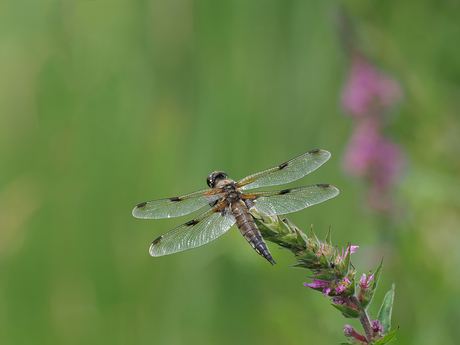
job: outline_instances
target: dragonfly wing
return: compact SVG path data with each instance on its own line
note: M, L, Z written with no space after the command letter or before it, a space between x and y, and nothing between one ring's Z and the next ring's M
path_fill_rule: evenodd
M236 221L232 214L227 212L218 205L217 206L201 215L195 219L184 224L166 233L155 240L150 247L150 255L156 257L171 254L204 245L216 239L229 230Z
M313 150L303 154L280 165L248 176L237 182L237 185L240 189L245 190L288 183L299 179L317 169L329 159L331 155L328 151L317 149L318 150Z
M207 189L188 194L183 196L145 202L138 205L132 211L133 216L137 218L148 219L156 219L177 217L191 213L201 208L207 204L214 202L223 196L222 191L211 189Z
M322 202L332 198L339 194L339 190L335 186L324 184L319 184L317 185L307 186L272 192L248 193L244 193L244 198L252 199L258 211L271 215L282 215L292 213Z

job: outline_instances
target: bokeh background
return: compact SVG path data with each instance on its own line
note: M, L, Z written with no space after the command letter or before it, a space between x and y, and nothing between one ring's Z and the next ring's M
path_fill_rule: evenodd
M324 237L330 224L336 246L360 245L352 259L360 274L376 268L382 255L386 259L381 282L369 314L375 316L385 292L397 284L392 327L400 326L398 344L455 344L458 337L460 269L460 159L460 23L460 7L457 1L277 1L21 0L0 3L0 344L335 344L345 340L341 330L347 322L360 329L359 323L344 319L321 294L304 287L310 272L287 268L296 262L290 253L268 244L278 264L273 267L253 252L235 228L217 240L201 248L161 258L150 258L147 249L154 238L192 218L142 221L131 217L131 209L140 202L188 193L206 187L205 179L212 170L225 170L234 180L280 163L317 147L329 150L333 157L323 167L291 186L330 182L342 191L337 198L289 216L300 229L309 230L311 223L319 236ZM385 111L385 125L381 133L398 148L405 164L386 191L391 207L375 208L369 201L370 180L346 172L346 154L357 121L343 107L343 93L353 62L353 48L360 52L375 68L399 84L402 97Z

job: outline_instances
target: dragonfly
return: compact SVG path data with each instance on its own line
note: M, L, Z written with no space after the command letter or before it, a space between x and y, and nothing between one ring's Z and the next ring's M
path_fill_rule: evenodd
M338 195L340 190L330 184L319 184L273 191L247 191L253 189L289 183L297 180L317 169L329 159L331 155L327 150L316 149L308 152L279 165L248 176L236 182L228 177L224 171L214 171L206 178L209 188L185 195L140 203L131 211L134 217L144 219L157 219L178 217L189 214L206 206L211 207L197 217L173 229L154 240L149 249L150 256L157 257L167 255L198 247L213 241L228 231L235 223L243 236L256 252L274 266L275 262L257 226L254 221L255 213L271 215L283 215L295 212L330 199Z

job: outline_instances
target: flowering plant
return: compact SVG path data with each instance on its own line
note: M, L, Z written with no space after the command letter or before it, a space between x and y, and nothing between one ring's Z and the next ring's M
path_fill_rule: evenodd
M371 320L366 311L372 300L377 287L383 263L383 259L373 274L363 274L357 283L355 282L356 270L351 261L351 255L359 247L350 245L340 251L332 245L330 228L325 240L319 240L311 228L309 237L295 226L289 219L266 215L253 210L255 221L264 238L279 245L293 253L298 263L292 267L308 269L314 273L313 283L303 283L307 287L320 292L326 297L331 297L332 306L341 312L347 318L359 319L364 330L364 336L347 324L343 331L348 339L347 344L385 344L395 339L395 335L399 328L390 332L391 315L394 297L394 284L385 297L376 320Z

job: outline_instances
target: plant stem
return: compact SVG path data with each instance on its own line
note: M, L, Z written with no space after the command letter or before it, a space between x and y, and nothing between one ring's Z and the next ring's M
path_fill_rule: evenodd
M360 317L360 321L363 328L365 332L368 342L372 342L374 340L373 337L373 330L372 325L368 316L365 310L361 310L362 313ZM358 299L355 295L354 295L350 297L350 301L355 304L355 305L360 307L360 303Z

